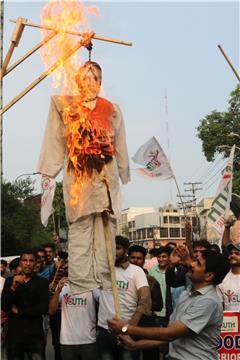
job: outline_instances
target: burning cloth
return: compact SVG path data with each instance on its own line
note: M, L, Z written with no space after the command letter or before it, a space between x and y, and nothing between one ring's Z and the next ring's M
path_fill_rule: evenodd
M62 169L64 170L63 189L67 220L69 224L68 250L69 256L69 279L72 292L83 292L100 287L107 289L111 288L111 282L105 242L102 213L106 210L111 212L109 224L112 233L113 249L113 254L115 258L115 247L116 219L120 211L120 193L119 176L124 185L130 180L129 166L124 124L120 108L116 105L103 98L98 97L101 83L101 69L97 63L87 62L80 69L76 77L79 90L79 96L52 96L49 114L37 170L44 175L55 178Z

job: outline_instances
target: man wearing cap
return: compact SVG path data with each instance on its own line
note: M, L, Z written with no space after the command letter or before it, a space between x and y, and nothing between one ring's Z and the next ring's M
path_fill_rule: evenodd
M230 266L230 270L226 276L223 281L218 287L218 293L222 300L224 307L224 311L229 311L240 312L240 242L238 243L231 243L227 246L229 253L228 257Z
M100 91L102 75L101 67L95 62L89 61L79 68L76 77L76 89L70 89L76 96L60 96L52 98L47 126L38 165L38 172L54 179L64 167L63 191L66 209L66 216L69 223L68 243L69 263L69 282L72 292L85 292L100 287L111 288L111 281L105 244L104 223L106 211L112 213L108 221L113 243L116 231L116 217L121 210L119 176L124 185L130 180L130 175L124 124L121 112L118 106L98 96ZM115 258L115 243L112 250Z

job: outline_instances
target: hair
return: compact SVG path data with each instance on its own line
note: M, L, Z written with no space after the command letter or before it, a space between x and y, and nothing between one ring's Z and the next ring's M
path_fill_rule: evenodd
M55 244L50 242L51 243L46 243L42 245L42 250L45 251L45 248L49 247L50 249L51 247L54 252L56 251L56 247Z
M193 246L193 250L194 250L196 246L200 246L206 248L204 249L209 250L211 248L211 244L205 239L200 239L202 240L194 241L192 245Z
M223 280L229 270L229 266L227 261L222 254L211 250L203 250L202 252L202 256L205 260L205 264L206 264L205 268L205 272L212 272L214 273L214 277L212 281L214 285L220 284Z
M18 257L14 258L9 264L9 268L11 272L12 270L17 268L19 265L20 261L20 257Z
M177 248L177 244L174 242L169 242L165 245L168 247L172 247L170 246L173 245L175 249L176 246Z
M116 245L120 245L126 249L128 249L130 245L129 239L128 238L121 235L117 235L115 238Z
M20 256L20 260L22 260L23 255L27 255L25 254L30 255L34 255L35 261L37 256L36 253L33 249L28 249L23 251L22 252Z
M64 251L59 251L58 256L59 258L63 260L67 260L68 258L68 253Z
M6 260L2 259L1 260L1 264L2 264L6 267L8 263L7 262Z
M157 255L157 250L159 249L155 248L153 248L149 250L148 253L154 257L158 256Z
M220 247L216 244L211 244L210 250L213 251L218 252L216 253L220 253L221 252Z
M147 251L143 246L137 245L131 245L133 246L129 247L128 251L128 255L132 255L130 254L134 252L139 252L143 254L144 258L146 257Z
M165 246L161 246L160 248L156 249L156 256L161 255L159 254L166 253L167 255L171 255L169 254L171 253L173 249L169 247Z
M99 75L100 81L101 84L102 80L102 70L100 66L97 62L89 61L86 62L80 66L80 67L77 72L76 79L77 83L79 80L79 78L81 73L85 68L89 67L89 68L93 67L98 70L100 77Z

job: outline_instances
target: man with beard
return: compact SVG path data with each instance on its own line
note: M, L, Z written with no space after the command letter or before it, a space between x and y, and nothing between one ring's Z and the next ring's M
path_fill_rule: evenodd
M218 287L218 292L221 297L224 306L224 310L229 311L240 312L240 243L230 243L227 247L229 251L229 255L228 258L230 266L230 270L226 276L223 281Z
M191 263L188 275L192 282L192 286L182 293L176 307L171 315L169 325L165 328L145 328L133 326L121 320L109 320L108 323L110 328L120 333L124 327L129 335L138 336L145 339L135 341L129 336L119 336L123 344L129 349L133 349L146 348L154 346L162 346L169 342L169 347L168 360L179 360L186 359L197 360L201 359L216 360L218 359L217 349L223 317L223 311L221 303L216 291L215 286L221 282L225 276L228 270L224 257L210 250L205 250Z
M8 323L7 354L8 360L16 360L23 359L26 353L30 359L41 360L45 359L44 352L45 345L42 322L42 315L48 312L49 293L48 288L48 281L38 276L34 271L36 260L36 254L30 250L28 251L24 251L20 258L20 265L22 269L22 273L6 279L2 294L2 309L8 313L9 317Z

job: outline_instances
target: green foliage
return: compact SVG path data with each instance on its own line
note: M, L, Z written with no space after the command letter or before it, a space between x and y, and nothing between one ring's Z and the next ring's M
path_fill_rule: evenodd
M49 222L47 228L48 231L59 233L59 229L62 228L66 228L68 227L65 214L65 206L63 196L63 189L62 182L57 182L54 196L53 205L54 213L53 211L52 219L49 219ZM54 225L53 223L54 220Z
M221 153L226 157L229 157L230 149L234 144L237 146L235 154L234 165L233 192L240 194L240 85L237 85L236 89L230 94L228 112L219 112L215 110L204 118L200 120L200 124L197 128L197 136L202 140L202 148L207 160L209 161L213 161L216 154Z
M4 181L1 185L1 204L2 208L1 239L1 256L9 256L18 254L24 249L36 246L51 239L51 234L44 229L40 221L39 208L35 203L31 204L25 205L23 200L32 196L34 196L34 184L29 178L20 182L12 183Z

